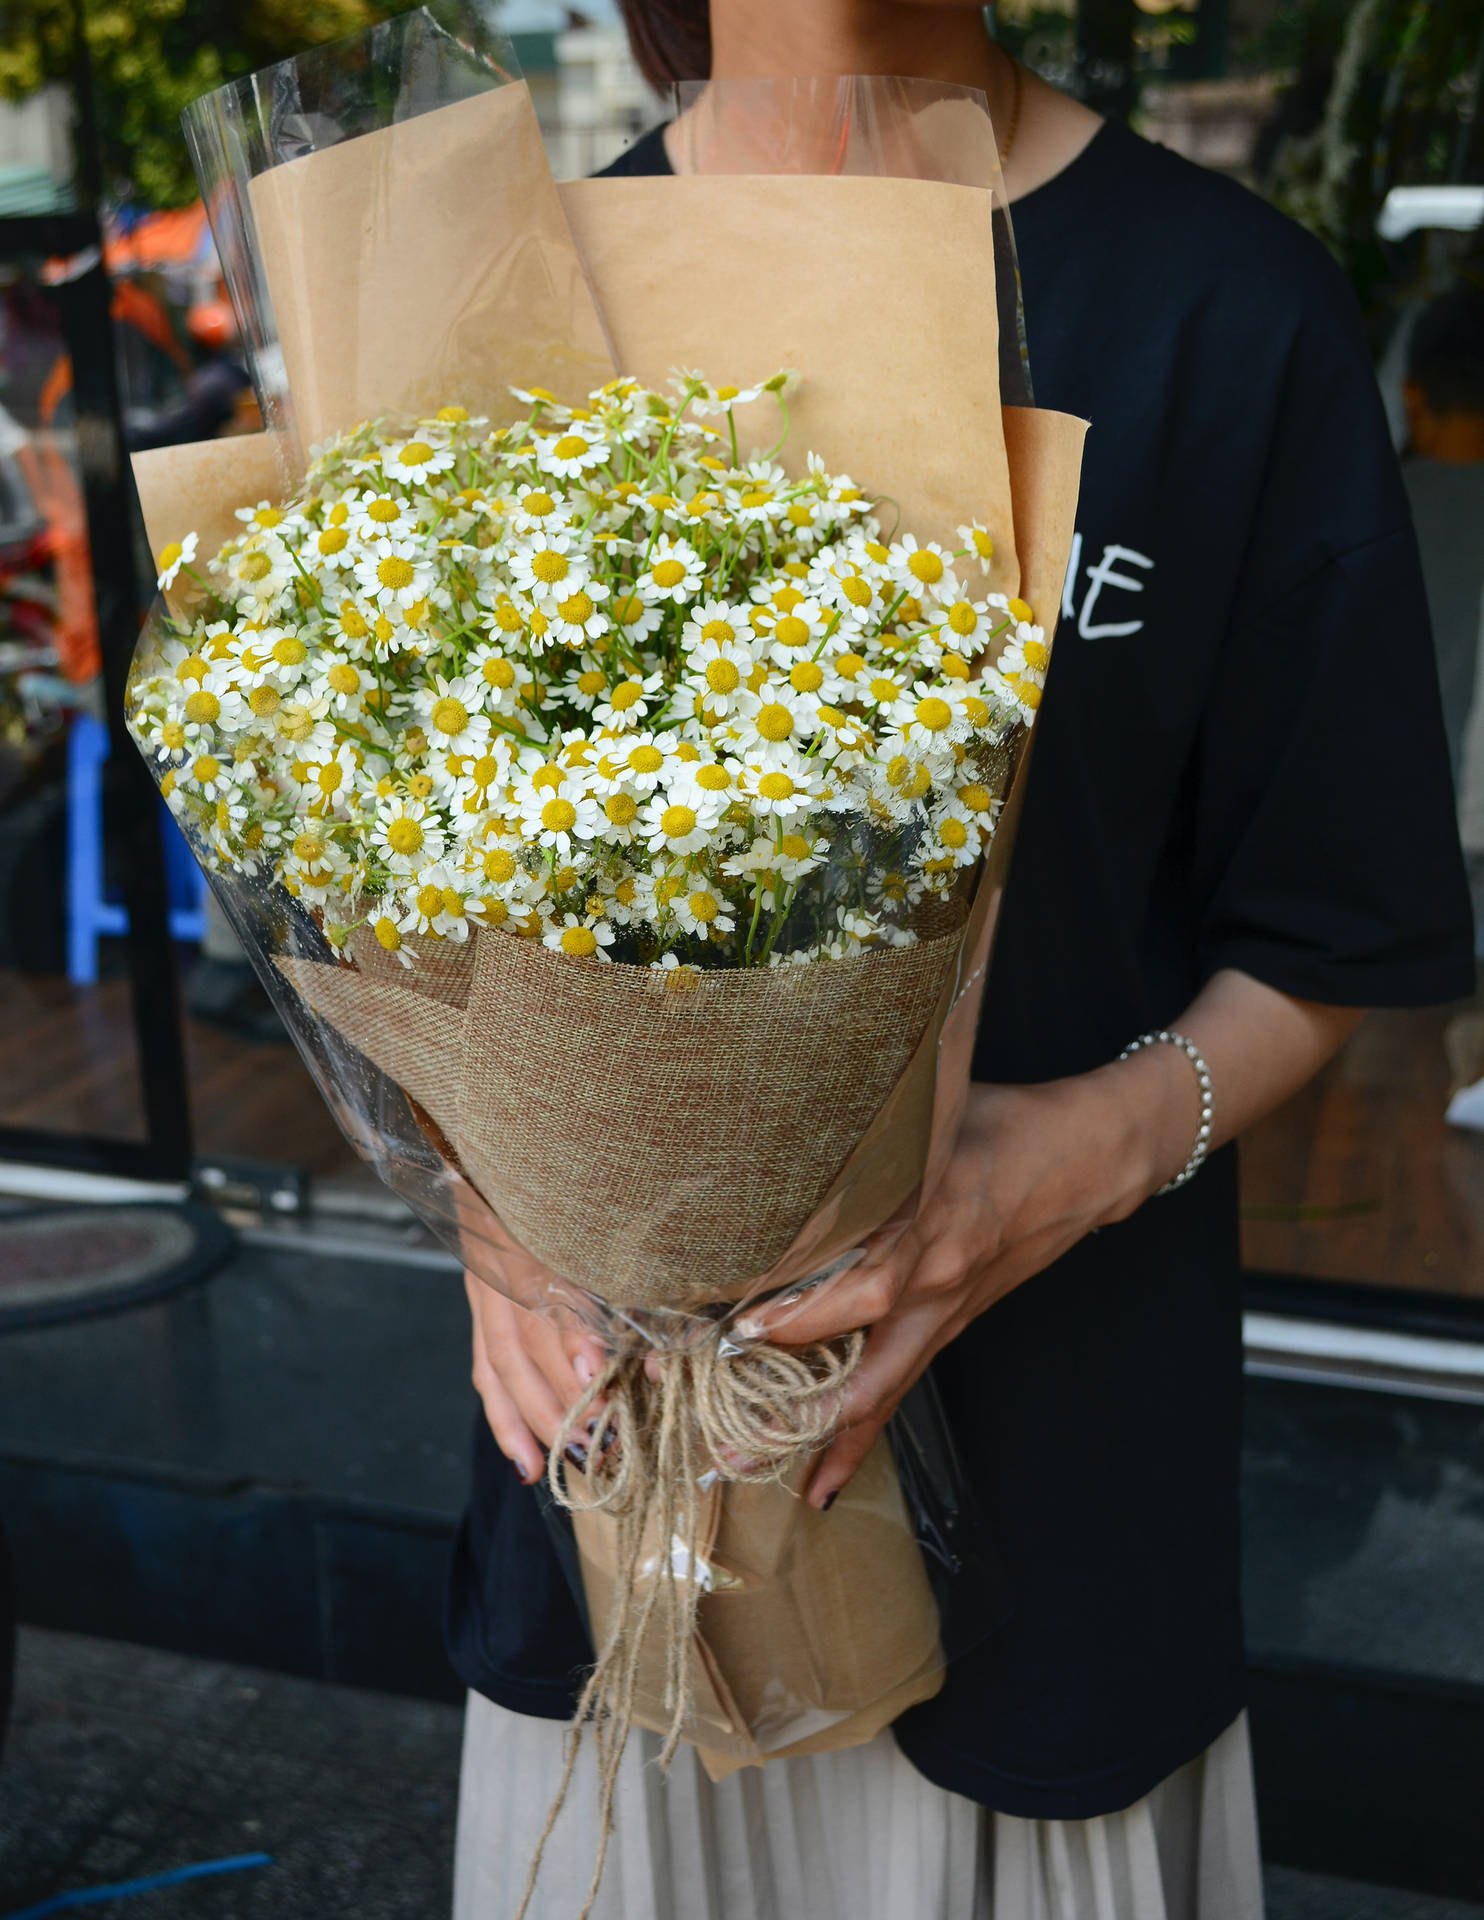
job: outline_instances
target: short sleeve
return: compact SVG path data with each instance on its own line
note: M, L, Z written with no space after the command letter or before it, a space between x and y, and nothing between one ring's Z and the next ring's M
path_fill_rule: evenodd
M1344 288L1294 342L1280 399L1266 477L1231 627L1218 656L1195 761L1195 828L1188 841L1202 913L1199 950L1202 975L1233 966L1295 996L1346 1006L1425 1004L1465 996L1474 989L1472 914L1459 845L1436 667L1416 540L1353 304Z

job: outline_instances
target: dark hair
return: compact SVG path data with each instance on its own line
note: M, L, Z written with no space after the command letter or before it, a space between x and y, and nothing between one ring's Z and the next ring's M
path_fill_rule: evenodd
M629 41L636 63L651 86L661 91L677 81L708 79L711 66L711 42L708 0L620 0Z
M1407 376L1419 388L1430 409L1439 414L1459 413L1484 416L1484 290L1464 285L1428 304L1416 321L1408 348Z

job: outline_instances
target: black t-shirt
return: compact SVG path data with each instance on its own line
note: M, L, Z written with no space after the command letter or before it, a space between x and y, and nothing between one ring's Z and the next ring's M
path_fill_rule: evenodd
M1248 192L1110 124L1063 173L1013 206L1037 402L1091 421L1073 557L975 1062L977 1078L1028 1083L1098 1067L1140 1032L1172 1022L1214 970L1236 967L1289 994L1340 1005L1419 1005L1472 991L1472 944L1425 603L1409 516L1350 289L1318 245ZM941 1694L896 1723L900 1746L930 1780L1025 1818L1084 1818L1127 1806L1212 1740L1244 1703L1237 1527L1241 1352L1235 1151L1227 1148L1186 1187L1087 1240L981 1317L934 1367L961 1451L1008 1567L1014 1610L987 1643L952 1665ZM567 1717L587 1645L535 1507L480 1427L473 1498L460 1543L449 1618L453 1659L470 1686L519 1711ZM648 137L611 171L668 172L658 136Z

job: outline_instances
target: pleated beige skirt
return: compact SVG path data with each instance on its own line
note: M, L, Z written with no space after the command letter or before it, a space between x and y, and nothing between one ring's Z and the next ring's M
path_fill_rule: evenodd
M1248 1735L1242 1715L1209 1748L1123 1812L1084 1821L1034 1821L992 1813L925 1780L901 1754L889 1732L855 1749L747 1768L713 1785L690 1750L682 1747L667 1778L653 1764L660 1742L636 1730L623 1757L613 1841L593 1920L1262 1920L1263 1904ZM468 1702L457 1836L454 1920L512 1920L562 1769L564 1728L558 1723L515 1715L474 1694ZM585 1745L571 1793L547 1852L529 1920L575 1920L586 1894L594 1858L598 1778Z

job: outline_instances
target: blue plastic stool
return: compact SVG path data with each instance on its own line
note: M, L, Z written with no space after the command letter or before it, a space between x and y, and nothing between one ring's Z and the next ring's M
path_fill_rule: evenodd
M129 922L126 907L104 897L102 768L110 753L109 733L103 723L90 714L76 714L68 741L68 862L67 885L68 935L68 978L75 985L93 984L97 979L97 943L101 936L126 936ZM171 937L182 941L200 941L204 934L205 881L169 809L161 802L160 811Z

